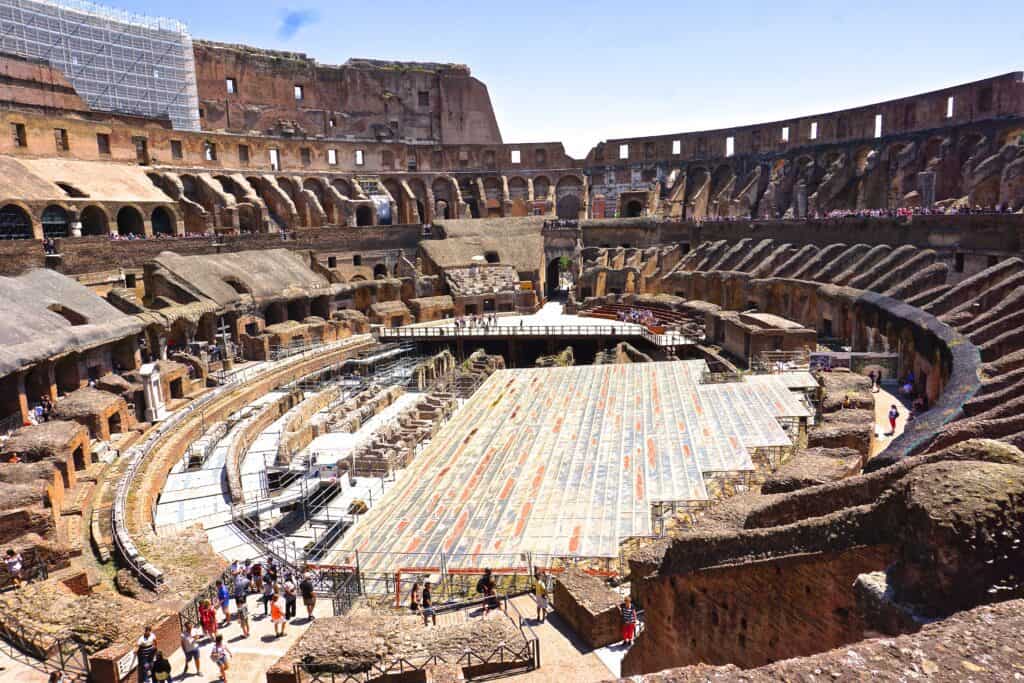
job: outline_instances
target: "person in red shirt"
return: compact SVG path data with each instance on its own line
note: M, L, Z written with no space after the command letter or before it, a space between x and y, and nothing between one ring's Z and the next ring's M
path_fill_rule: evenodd
M216 637L218 627L216 613L209 600L205 599L201 601L198 609L200 621L204 634L210 637L211 639Z

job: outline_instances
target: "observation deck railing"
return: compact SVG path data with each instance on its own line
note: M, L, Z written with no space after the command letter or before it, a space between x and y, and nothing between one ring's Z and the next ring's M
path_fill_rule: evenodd
M380 328L377 333L380 340L385 341L404 339L422 340L437 339L441 340L454 339L504 338L514 337L519 338L579 337L606 338L642 338L659 347L678 346L696 344L698 340L673 332L655 333L642 326L590 325L498 325L472 325L461 327L450 325L425 327L411 326L392 328Z

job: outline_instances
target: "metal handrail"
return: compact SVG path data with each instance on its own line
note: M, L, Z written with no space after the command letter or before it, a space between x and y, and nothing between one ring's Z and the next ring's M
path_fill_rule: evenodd
M194 400L171 415L163 422L149 431L145 440L129 449L124 455L129 464L116 489L111 514L114 544L119 556L125 561L132 572L146 588L155 589L163 582L163 572L146 559L135 544L125 522L128 494L137 473L158 443L187 417L198 412L202 415L202 409L235 384L249 381L253 378L279 370L283 366L304 358L307 353L323 353L336 348L342 348L360 341L361 335L321 345L285 360L267 363L259 367L242 369L231 374L224 385L215 388Z
M698 340L678 334L661 334L652 332L644 326L584 325L504 325L499 323L492 325L471 325L463 327L446 326L381 328L377 332L380 339L422 339L496 337L549 337L566 336L589 337L641 337L658 346L674 346L698 343Z
M21 661L18 655L24 655L27 665L47 671L55 669L63 673L73 681L87 681L90 677L90 667L88 654L82 644L72 639L56 637L21 624L13 615L5 615L4 620L0 622L0 644L6 643L10 648L10 657Z

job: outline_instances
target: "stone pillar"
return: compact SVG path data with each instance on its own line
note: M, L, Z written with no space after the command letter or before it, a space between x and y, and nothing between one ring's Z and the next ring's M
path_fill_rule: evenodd
M802 219L807 216L808 200L806 183L802 181L796 184L795 189L794 206L795 218Z
M26 380L26 372L22 371L22 372L17 373L17 390L19 407L23 423L27 420L29 409L27 397Z
M167 413L164 398L162 394L159 371L155 362L143 365L140 369L140 373L143 383L145 406L145 415L147 422L156 422L165 418Z
M47 394L51 402L56 402L58 397L58 393L55 376L55 364L52 362L46 362Z
M920 204L922 208L929 208L933 206L935 201L935 175L934 171L922 171L917 174L918 191L920 196Z
M82 225L78 211L68 211L69 231L69 236L74 237L82 237Z

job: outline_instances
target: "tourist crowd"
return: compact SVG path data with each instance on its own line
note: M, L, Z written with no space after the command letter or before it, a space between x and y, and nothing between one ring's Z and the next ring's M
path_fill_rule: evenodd
M989 214L1012 213L1012 207L1007 204L1001 204L994 207L951 207L947 208L931 207L906 207L889 209L833 210L821 216L815 213L808 217L815 219L822 218L831 219L837 219L853 217L858 218L909 218L915 216L985 215Z
M454 323L456 331L468 330L480 328L485 329L489 329L498 325L498 317L496 313L476 314L455 318Z
M853 218L896 219L907 219L917 216L949 216L1005 214L1014 213L1014 208L1008 204L1003 203L995 206L985 207L980 206L970 207L908 207L880 209L837 209L822 213L812 211L804 218L787 217L779 218L765 218L749 216L708 216L696 221L703 223L738 222L789 220L839 220Z
M180 637L181 648L185 656L185 664L181 676L189 675L189 663L194 663L196 675L201 675L201 646L211 644L209 655L212 663L218 667L221 680L227 683L227 674L233 654L219 631L236 620L243 634L234 640L249 638L250 634L249 598L256 595L263 609L263 619L269 618L274 626L274 638L285 635L287 625L296 618L297 602L301 598L307 613L306 623L316 619L313 613L316 604L315 577L312 571L298 577L289 572L284 572L273 559L266 562L248 560L243 563L232 562L224 579L216 581L214 597L201 600L198 606L198 624L187 621L183 622ZM171 677L170 665L163 653L157 649L155 635L148 625L137 643L138 683L163 683Z
M648 309L642 309L632 308L627 311L620 311L617 316L621 322L633 323L643 325L648 327L658 325L658 320L654 313Z

